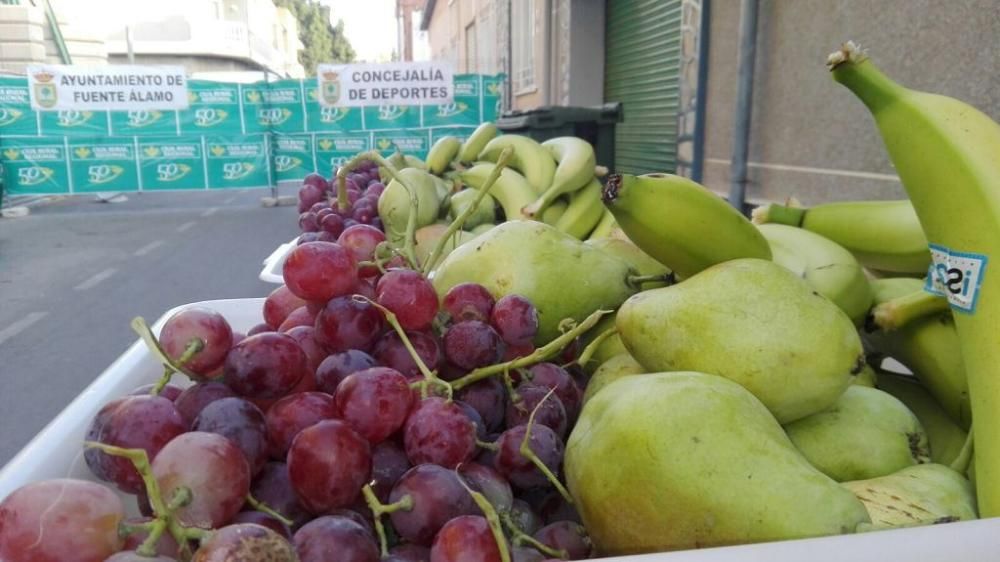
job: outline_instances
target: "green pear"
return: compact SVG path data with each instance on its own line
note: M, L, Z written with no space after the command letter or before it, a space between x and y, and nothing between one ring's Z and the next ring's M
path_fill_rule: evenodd
M470 230L474 234L481 234L486 232L490 230L496 226L495 223L489 222L491 223L484 223L476 226Z
M591 374L602 364L613 357L627 352L621 341L620 337L616 331L599 343L586 365L580 365L586 373ZM608 330L615 328L616 313L603 316L597 323L580 338L581 349L584 349L599 336Z
M429 258L431 252L448 229L448 225L436 223L416 229L414 251L419 263L424 264ZM459 230L449 237L445 243L437 260L441 260L457 247L475 238L476 234L462 230Z
M405 242L405 236L412 205L409 193L404 185L393 179L386 186L378 201L378 212L384 226L387 238L394 247L401 247ZM416 227L419 228L434 223L438 217L441 199L430 174L417 168L406 168L397 172L406 184L416 191L417 198Z
M912 376L883 371L879 373L876 387L894 396L906 405L916 416L927 434L932 462L949 465L959 457L967 439L967 432L954 422L944 409L933 397L919 380Z
M730 545L850 533L869 519L863 504L853 494L810 465L794 447L767 408L742 386L722 377L691 371L627 376L610 383L587 402L566 444L564 467L567 484L577 508L599 554L609 556Z
M539 327L535 340L536 345L543 345L560 335L560 323L567 319L581 321L598 309L613 310L637 290L629 281L634 272L627 263L583 243L574 237L541 222L525 220L517 220L503 223L452 251L433 272L433 284L441 297L452 287L460 283L469 282L482 284L497 299L510 294L522 295L534 305L538 312Z
M600 390L612 382L623 377L645 373L645 369L627 353L621 353L605 361L596 369L588 382L584 393L583 400L584 404Z
M466 219L462 226L463 229L470 230L482 224L494 223L496 219L496 213L495 209L496 205L495 199L487 193L475 208L471 215ZM451 196L450 205L449 218L453 220L475 204L475 199L480 195L479 190L473 189L465 189Z
M784 427L790 439L810 463L832 478L840 482L873 478L890 474L908 466L930 461L930 451L926 434L917 417L900 401L891 395L878 389L861 386L850 386L831 408L788 424Z
M630 354L649 371L697 371L723 376L744 386L760 399L782 424L825 410L834 403L864 366L863 348L853 323L840 308L814 291L809 284L782 266L771 261L756 259L736 259L712 266L673 286L645 291L630 297L618 310L616 323L623 343Z
M625 240L614 238L597 238L584 242L590 245L597 247L628 262L640 275L668 275L671 270L644 252L637 246L629 240ZM667 281L643 283L642 289L647 290L667 286Z
M970 520L978 517L975 497L971 483L959 473L946 466L934 463L929 463L907 467L888 475L870 479L845 482L841 485L853 492L865 505L871 520L871 525L867 530L873 530L922 525L961 520Z

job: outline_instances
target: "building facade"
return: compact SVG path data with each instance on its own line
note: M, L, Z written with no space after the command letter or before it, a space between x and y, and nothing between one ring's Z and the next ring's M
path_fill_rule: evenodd
M523 110L549 105L588 106L606 102L622 101L624 121L616 127L615 168L632 173L666 171L690 175L699 169L698 179L718 193L728 194L732 183L732 156L736 128L741 4L758 5L750 117L748 176L744 179L747 201L780 201L793 196L807 204L830 200L902 198L904 194L869 114L846 89L832 82L825 68L825 56L849 38L862 44L888 74L907 86L961 98L1000 121L1000 11L995 0L965 0L944 3L927 0L716 0L428 0L420 25L428 32L432 58L453 61L458 72L504 72L510 76L506 109Z

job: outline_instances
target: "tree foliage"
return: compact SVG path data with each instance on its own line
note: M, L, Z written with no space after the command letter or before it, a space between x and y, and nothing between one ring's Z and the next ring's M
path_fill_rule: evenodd
M299 38L304 45L304 49L298 53L299 60L308 75L314 75L317 63L335 63L352 62L356 55L350 43L345 36L343 22L339 20L336 26L331 24L330 7L319 4L318 0L275 0L276 6L288 8L295 16L298 22Z

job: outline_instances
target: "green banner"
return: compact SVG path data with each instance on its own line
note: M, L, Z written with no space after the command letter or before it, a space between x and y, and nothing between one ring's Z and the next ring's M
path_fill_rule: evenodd
M313 148L314 147L313 136L308 134L290 135L274 134L272 138L271 156L275 177L279 181L300 179L317 169Z
M181 111L32 111L27 81L20 77L0 77L0 170L9 194L67 194L75 192L216 189L270 186L276 181L295 181L314 171L329 176L333 169L357 153L374 148L387 155L398 149L422 159L433 142L449 134L464 140L482 121L494 121L499 113L504 76L456 75L454 103L423 106L373 106L361 108L324 108L318 102L315 80L285 80L247 84L194 80L188 82L189 109Z
M188 83L189 110L179 112L180 128L182 133L190 135L207 134L243 134L239 88L234 84L193 80Z
M88 139L88 142L78 141L69 142L70 172L75 192L133 191L139 184L138 162L134 144L124 139L118 143L110 143L97 139Z
M231 139L207 139L206 165L207 175L207 187L215 188L256 187L270 185L267 152L263 134L253 137L245 137L235 142Z
M202 142L185 141L175 138L167 138L159 140L144 139L139 142L140 177L142 190L167 190L204 189L206 185L206 166L203 158Z
M0 152L0 161L5 172L5 184L10 193L59 194L69 192L70 182L64 138L55 143L53 138L27 138L21 140L17 146L4 147Z
M316 133L315 137L316 171L328 177L332 175L332 170L341 165L357 153L371 149L371 133L350 133L322 134Z

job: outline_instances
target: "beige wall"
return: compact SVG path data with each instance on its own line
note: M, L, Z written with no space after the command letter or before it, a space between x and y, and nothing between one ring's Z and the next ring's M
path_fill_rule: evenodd
M887 74L907 86L963 99L1000 121L1000 11L997 0L879 0L877 10L870 0L761 0L753 102L748 198L780 200L792 195L809 204L830 200L896 198L904 196L868 111L847 89L833 82L824 64L826 55L848 39L858 42ZM734 1L713 2L707 105L705 183L723 194L729 190L729 166L736 87L739 3Z

